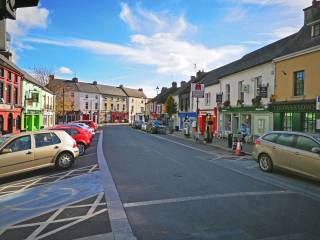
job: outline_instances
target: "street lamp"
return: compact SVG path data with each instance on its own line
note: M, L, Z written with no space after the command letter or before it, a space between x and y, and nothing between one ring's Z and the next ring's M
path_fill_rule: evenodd
M158 95L159 89L158 85L156 88L157 95Z

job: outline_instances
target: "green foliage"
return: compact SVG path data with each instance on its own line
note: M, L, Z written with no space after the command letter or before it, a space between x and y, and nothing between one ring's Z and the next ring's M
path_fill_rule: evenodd
M166 108L166 112L167 112L170 118L171 118L173 114L177 113L177 105L174 100L174 99L171 95L169 96L168 97L165 104Z

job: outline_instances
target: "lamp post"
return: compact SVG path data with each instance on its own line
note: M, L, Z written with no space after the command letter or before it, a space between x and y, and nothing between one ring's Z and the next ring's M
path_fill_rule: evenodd
M159 89L158 85L156 88L157 95L158 95Z

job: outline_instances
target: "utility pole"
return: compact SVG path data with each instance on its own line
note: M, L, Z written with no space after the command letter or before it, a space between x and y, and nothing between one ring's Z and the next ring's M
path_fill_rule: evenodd
M61 100L63 100L62 105L63 121L64 124L65 122L65 107L64 109L65 105L65 101L64 96L65 95L64 91L64 87L63 86L62 93L63 93L62 96L63 99Z

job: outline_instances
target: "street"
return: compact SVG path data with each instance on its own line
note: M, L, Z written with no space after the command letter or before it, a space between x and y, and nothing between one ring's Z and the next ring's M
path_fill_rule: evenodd
M248 157L235 158L226 152L203 145L197 145L185 140L175 138L169 135L151 135L126 127L104 127L103 144L104 156L106 158L134 235L139 239L234 239L257 239L262 240L295 239L319 239L320 231L319 215L320 211L320 189L318 184L301 178L280 172L267 174L260 171L256 163Z

